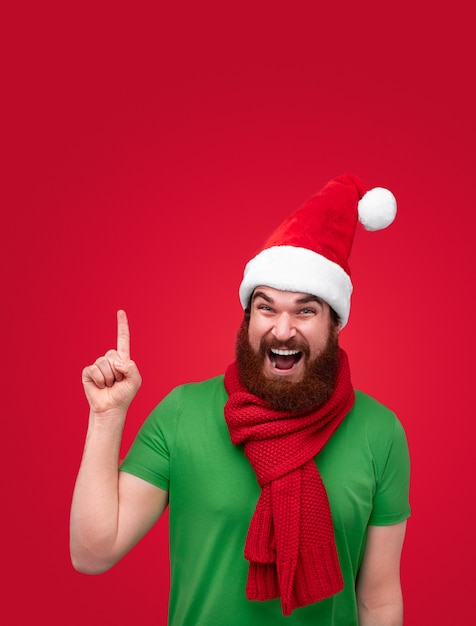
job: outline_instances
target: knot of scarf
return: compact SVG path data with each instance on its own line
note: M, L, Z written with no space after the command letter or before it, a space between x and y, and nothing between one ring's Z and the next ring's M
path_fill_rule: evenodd
M224 411L232 442L236 445L243 444L245 454L254 470L262 490L248 530L245 547L245 558L250 562L245 596L251 600L265 600L280 597L283 615L290 615L294 609L319 601L337 593L344 587L336 548L332 518L327 493L314 459L353 406L355 397L346 353L340 348L335 390L328 401L306 413L297 414L274 410L263 400L247 391L240 381L236 361L230 365L225 374L225 387L229 395Z

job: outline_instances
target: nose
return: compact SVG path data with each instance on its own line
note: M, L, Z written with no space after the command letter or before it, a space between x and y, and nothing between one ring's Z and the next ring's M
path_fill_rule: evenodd
M288 340L296 335L296 330L292 322L291 316L287 312L282 312L275 321L272 333L277 340L284 342Z

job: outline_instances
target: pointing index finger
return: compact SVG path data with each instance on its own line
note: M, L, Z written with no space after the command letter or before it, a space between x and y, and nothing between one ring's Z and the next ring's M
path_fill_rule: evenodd
M117 313L117 351L120 357L124 361L130 360L130 334L128 321L127 316L124 310L119 310Z

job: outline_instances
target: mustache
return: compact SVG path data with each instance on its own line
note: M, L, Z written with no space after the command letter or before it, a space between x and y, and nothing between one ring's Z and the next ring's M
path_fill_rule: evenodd
M270 349L280 349L280 348L299 351L308 357L310 354L310 350L309 346L305 341L299 340L295 338L291 338L285 341L280 341L273 337L263 336L260 342L260 346L259 351L263 355Z

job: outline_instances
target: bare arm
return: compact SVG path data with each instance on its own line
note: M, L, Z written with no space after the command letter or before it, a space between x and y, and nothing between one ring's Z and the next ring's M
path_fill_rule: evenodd
M119 560L149 529L165 509L168 501L167 492L131 475L119 471L119 450L128 407L140 386L141 378L135 363L130 359L130 340L128 322L124 311L119 311L117 350L111 350L83 370L83 384L90 407L89 425L84 452L73 495L70 526L70 544L71 556L74 567L82 572L94 574L107 570Z
M357 582L356 590L359 616L359 626L403 626L403 603L400 579L400 561L406 527L406 521L398 524L387 526L369 526L366 546Z

